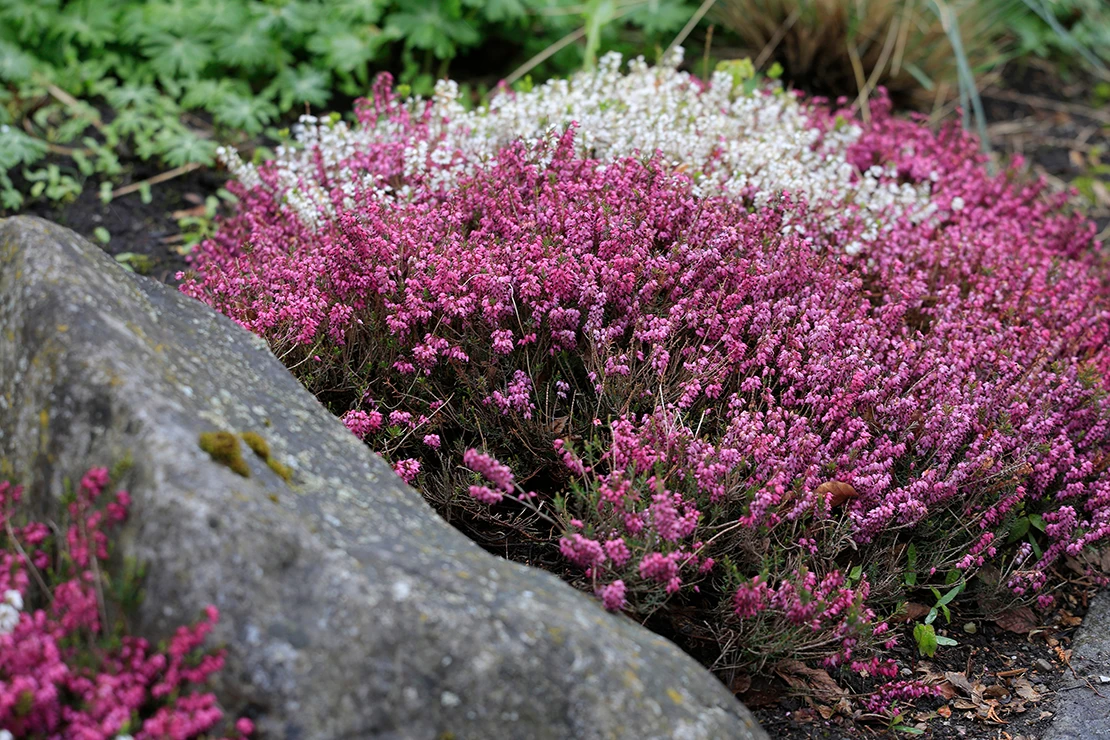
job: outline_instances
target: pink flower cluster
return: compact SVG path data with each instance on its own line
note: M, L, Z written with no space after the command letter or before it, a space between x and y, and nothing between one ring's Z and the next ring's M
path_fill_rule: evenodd
M895 546L916 538L930 543L916 569L938 579L1015 557L1007 538L1017 517L1043 514L1042 557L1012 576L1015 592L1035 594L1051 562L1110 536L1110 270L1092 244L1093 228L1012 168L990 176L974 140L952 126L936 134L918 122L895 119L880 102L851 152L852 165L929 191L930 207L912 216L894 211L880 224L822 218L816 207L789 197L702 197L674 164L649 155L600 162L576 155L574 127L534 148L510 144L476 174L447 189L432 169L406 175L403 141L383 139L350 152L345 182L331 184L323 166L311 176L325 187L328 203L310 223L285 206L278 172L263 165L252 187L237 186L240 210L197 250L183 288L267 339L309 385L336 400L335 378L349 378L350 406L334 408L363 437L381 424L357 406L369 391L443 439L492 453L467 452L462 463L490 485L480 485L417 434L387 448L390 455L443 471L432 501L468 490L467 503L496 504L515 489L514 471L562 508L559 548L609 608L651 608L685 588L716 599L726 628L783 630L806 655L850 663L891 638L874 614L893 605L891 588L873 589L874 572L889 572ZM421 138L428 122L380 92L360 113ZM814 129L828 132L845 113L810 107ZM321 346L344 347L317 363L302 362ZM742 649L757 657L765 643L754 637ZM806 232L830 227L816 242ZM865 228L881 235L859 241Z
M64 534L68 558L58 551L46 525L38 521L16 526L14 511L23 491L6 481L0 481L0 590L6 596L0 607L0 725L15 737L110 739L127 733L139 739L208 737L224 718L212 693L186 693L190 687L200 686L224 666L223 651L205 654L199 651L219 616L215 606L206 607L204 619L192 627L180 627L162 651L152 649L146 640L119 632L119 625L105 622L98 594L109 595L98 575L107 567L109 542L106 527L124 521L131 501L126 491L118 491L112 499L102 495L110 480L106 468L93 468L83 477L68 508L70 523ZM236 723L236 738L251 735L254 725L245 717ZM42 582L50 586L50 593L41 593ZM32 606L41 599L43 608Z

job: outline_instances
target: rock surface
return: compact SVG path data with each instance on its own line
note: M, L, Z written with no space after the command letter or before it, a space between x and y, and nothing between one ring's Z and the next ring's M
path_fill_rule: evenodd
M146 597L136 622L139 633L162 638L213 602L223 614L213 639L228 646L228 663L215 687L226 709L256 718L260 737L305 738L535 739L548 738L765 738L745 708L710 674L671 644L622 617L613 616L551 575L490 556L449 526L303 389L258 339L202 305L152 281L131 275L74 233L36 218L0 220L0 459L29 489L29 504L45 514L56 508L65 476L76 480L90 465L109 465L129 455L134 464L123 483L135 499L131 517L120 538L121 550L147 563ZM243 448L250 476L240 476L199 448L202 432L256 432L270 445L275 467ZM280 475L282 464L292 469L289 483Z
M1055 718L1042 740L1093 740L1110 739L1110 592L1104 591L1095 597L1074 641L1070 663L1071 669L1065 675L1065 682L1056 693Z

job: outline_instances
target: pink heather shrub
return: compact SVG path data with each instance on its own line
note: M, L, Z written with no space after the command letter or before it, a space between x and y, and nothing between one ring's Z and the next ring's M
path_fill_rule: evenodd
M538 143L505 144L491 159L460 174L448 149L414 167L405 140L426 141L432 124L417 106L399 106L381 86L375 100L359 109L364 124L390 130L338 149L316 140L301 156L303 172L282 163L262 166L238 189L240 210L198 251L182 288L256 332L373 448L392 461L420 461L409 473L426 496L481 541L516 532L528 559L539 541L563 554L565 575L607 605L647 619L716 665L758 665L783 655L890 677L892 666L878 657L894 638L883 619L905 595L906 545L917 542L919 585L938 585L991 569L1002 587L1029 598L1043 592L1049 567L1061 556L1098 544L1110 533L1110 283L1104 257L1093 248L1091 226L1013 168L991 177L973 140L952 126L935 134L917 122L894 119L881 104L847 149L844 166L927 196L924 209L872 208L867 219L829 219L828 204L775 192L705 193L681 161L647 153L592 160L576 148L574 125ZM806 106L816 140L842 129L847 113ZM695 609L710 631L682 632L668 606ZM320 201L313 206L287 185L295 175ZM876 707L917 690L893 685ZM1014 527L1038 516L1045 526L1025 535ZM841 193L838 208L851 209L852 195Z
M199 651L219 616L215 607L207 606L204 619L192 627L180 627L164 648L154 650L146 640L125 634L116 608L102 573L107 572L109 551L108 529L126 519L130 498L125 490L110 498L103 494L110 480L106 468L94 468L85 475L67 508L70 520L63 539L56 541L49 526L39 521L16 525L13 511L23 492L6 481L0 481L0 682L0 725L15 738L75 738L107 740L128 734L139 740L208 738L224 717L212 693L187 693L224 667L224 651L207 654ZM235 724L235 738L251 735L254 725L244 717ZM118 584L125 589L134 587L124 581Z

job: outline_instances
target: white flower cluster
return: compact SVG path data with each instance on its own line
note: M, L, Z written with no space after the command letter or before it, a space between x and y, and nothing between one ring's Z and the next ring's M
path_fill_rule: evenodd
M23 598L19 591L13 590L8 590L3 593L3 598L0 602L0 635L9 634L15 629L19 622L20 614L23 608Z
M428 140L412 141L405 153L405 175L421 175L434 188L448 188L479 165L494 160L499 149L516 140L534 143L577 122L576 144L581 153L604 161L632 155L660 152L665 159L694 178L698 194L735 196L753 191L758 205L783 192L804 198L833 218L854 203L867 228L861 239L874 240L891 210L920 220L930 214L928 184L917 187L892 182L891 173L878 168L856 173L845 154L862 133L856 125L845 125L822 136L814 126L806 106L791 94L736 94L729 72L716 72L708 88L687 73L676 70L682 54L679 48L672 60L652 68L641 57L630 62L627 74L621 74L621 55L613 53L602 58L596 70L549 82L528 92L495 94L487 107L468 112L459 101L457 84L441 80L434 95ZM402 126L388 120L371 127L350 127L341 122L321 123L313 117L304 117L295 134L300 147L281 147L274 163L286 203L311 225L330 212L330 203L315 179L315 147L332 179L353 193L364 174L342 171L341 162L365 146L407 136ZM223 156L233 173L248 186L259 183L257 172L228 151ZM407 101L414 113L422 109L423 101Z

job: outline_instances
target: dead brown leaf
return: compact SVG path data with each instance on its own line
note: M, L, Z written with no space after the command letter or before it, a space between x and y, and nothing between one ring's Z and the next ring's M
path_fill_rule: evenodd
M951 684L968 696L973 695L973 686L964 674L950 671L944 673L944 678Z
M1068 613L1065 613L1060 620L1063 625L1067 627L1073 627L1078 626L1083 622L1082 618Z
M738 674L732 679L730 687L734 694L742 694L750 689L752 682L751 677L746 674Z
M943 681L935 686L946 700L951 700L959 694L959 690L950 683L946 681Z
M1010 690L1005 686L1001 684L995 684L985 688L982 695L986 698L998 700L1002 701L1008 699L1011 694Z
M1026 701L1034 702L1038 701L1042 698L1040 693L1036 691L1030 681L1021 676L1011 681L1014 692L1017 696Z
M1008 610L998 615L994 620L998 626L1011 632L1018 634L1027 634L1037 626L1037 618L1029 607L1024 606Z
M831 509L843 504L847 501L858 497L858 493L851 484L839 481L828 481L819 485L815 492L818 495L830 494L829 501Z
M782 691L780 687L765 679L758 679L754 681L749 680L749 688L737 696L745 706L758 708L774 705L782 698Z
M173 219L178 220L190 217L199 217L205 215L206 207L202 205L191 208L174 211L170 214Z
M791 687L810 694L822 703L835 704L848 693L842 688L822 669L811 668L798 661L792 660L784 660L775 665L775 672Z
M799 723L811 723L816 721L818 715L813 709L807 708L802 708L795 711L792 716L795 721Z
M903 618L906 621L915 621L927 615L931 608L925 605L913 602L909 602L905 604Z

